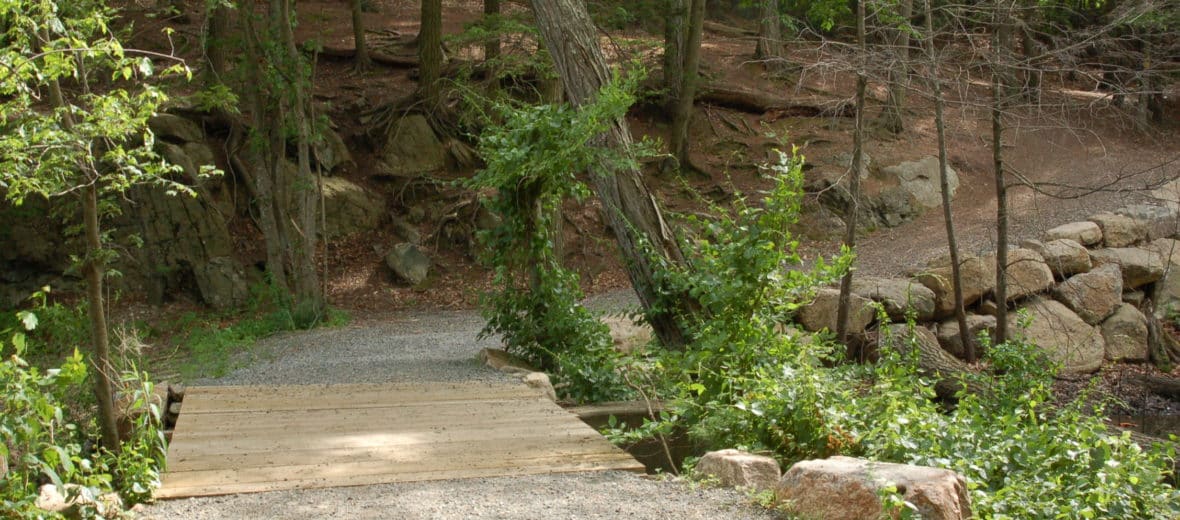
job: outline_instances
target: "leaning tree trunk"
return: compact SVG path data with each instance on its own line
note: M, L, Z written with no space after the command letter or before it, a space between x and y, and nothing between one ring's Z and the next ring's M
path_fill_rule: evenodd
M960 340L965 350L965 358L972 363L976 358L975 346L971 339L967 323L963 295L960 256L956 238L951 204L952 200L949 181L944 109L944 101L939 73L939 64L934 44L933 15L932 0L925 0L925 40L926 50L930 61L928 75L935 104L935 121L939 153L940 189L947 240L947 244L951 260L953 296L955 303L955 314L959 329Z
M419 39L419 96L431 103L435 102L439 99L440 88L439 81L441 74L443 57L441 36L442 30L441 0L422 0Z
M647 318L659 340L667 348L682 348L690 338L678 318L691 319L700 307L688 294L662 295L657 280L658 270L667 269L663 264L684 265L684 257L676 238L664 220L660 209L644 182L637 166L631 166L609 171L605 166L600 171L592 172L593 186L604 207L604 213L616 237L624 258L629 277L647 314ZM550 53L569 99L575 106L590 102L611 79L612 74L599 46L597 31L583 4L577 0L534 0L533 7L541 37ZM632 145L632 139L625 119L621 117L613 122L609 130L599 137L597 145L611 147L627 153Z
M664 52L663 57L663 77L666 94L664 106L667 112L672 113L677 105L684 74L684 61L683 54L686 44L686 18L688 10L689 0L665 0Z
M845 216L846 222L844 245L850 252L855 248L860 195L859 182L863 164L864 149L864 113L867 81L866 76L867 47L865 39L865 13L864 2L858 2L857 17L857 41L860 54L857 73L855 125L853 137L854 145L849 184L851 207ZM840 342L846 343L848 338L848 321L851 303L851 286L854 270L850 268L841 280L837 311L837 337ZM863 358L863 348L861 353Z
M684 63L682 71L681 85L674 113L670 140L671 154L676 158L678 167L682 173L690 170L688 131L692 116L696 89L698 82L698 76L705 7L706 0L690 0L691 6L686 43L684 50Z
M369 55L366 41L364 20L363 19L363 0L350 0L355 52L354 57L357 70L366 70L372 63Z

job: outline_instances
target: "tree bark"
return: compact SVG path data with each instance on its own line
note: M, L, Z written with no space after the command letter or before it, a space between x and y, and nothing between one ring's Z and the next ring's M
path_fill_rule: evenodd
M121 450L121 441L118 428L118 419L114 401L114 391L110 376L111 366L109 343L109 333L105 311L105 300L103 294L103 281L106 265L103 258L98 204L99 178L92 162L77 165L81 170L90 175L89 183L82 192L82 213L87 255L83 269L87 287L88 316L90 321L95 390L102 446L111 453L117 456ZM62 109L68 106L59 82L53 79L49 86L51 104ZM62 125L70 131L75 123L71 115L67 113L63 117ZM85 156L83 161L93 159ZM84 70L80 76L85 78Z
M689 0L665 0L665 12L663 70L664 89L666 90L665 105L666 112L674 112L678 102L684 74L684 61L683 54L686 44L686 18L688 10Z
M696 88L698 81L698 74L705 7L706 0L688 0L691 4L684 56L681 83L673 119L670 142L671 154L676 158L678 167L682 173L690 169L688 129L692 118Z
M307 93L305 82L310 83L310 75L305 73L301 56L295 42L290 15L293 10L290 0L272 0L272 6L279 9L278 16L279 23L276 29L282 37L285 48L287 65L292 72L290 86L292 98L287 116L296 128L297 175L289 187L293 188L295 197L288 199L296 205L288 210L295 210L295 227L289 235L288 251L291 256L292 271L295 275L293 287L303 319L318 322L324 311L324 303L315 263L315 255L318 237L317 233L318 181L311 167L310 150L312 135L310 98ZM271 152L277 154L285 153L285 146Z
M912 16L913 0L901 0L898 5L898 15L906 26L890 28L891 37L889 54L892 58L888 72L888 79L889 85L887 99L881 115L881 126L893 134L899 134L905 129L904 120L902 112L904 107L909 78L909 51L910 39L908 30L908 23Z
M934 43L933 15L932 0L925 0L925 45L930 62L927 76L930 81L935 103L935 120L938 144L940 176L940 188L947 241L951 262L953 295L955 299L955 315L959 328L959 336L968 362L974 362L976 358L975 346L968 328L965 309L963 303L961 266L955 231L952 208L952 200L949 182L944 110L944 100L939 73L939 64Z
M755 59L764 61L765 67L770 71L775 72L783 70L783 58L782 24L778 0L763 0L759 26L758 39L755 51Z
M1002 0L996 0L993 7L993 22L992 43L993 47L991 116L992 130L993 166L997 208L996 217L997 246L996 253L996 286L994 292L997 308L996 343L1002 343L1008 340L1007 307L1007 286L1006 277L1008 245L1008 219L1007 188L1004 171L1002 143L1003 127L1003 114L1005 107L1006 85L1004 68L1007 64L1007 50L1010 44L1010 29L1007 14Z
M117 423L117 413L114 402L114 391L110 376L112 365L110 361L109 338L103 293L103 278L106 265L103 261L98 212L98 186L92 183L85 190L83 197L83 214L88 256L85 265L85 275L87 283L88 307L92 338L95 391L99 410L98 419L103 447L111 453L119 455L121 444Z
M355 52L354 58L358 70L365 70L369 68L372 63L368 51L366 40L362 4L362 0L350 0Z
M224 83L229 67L228 40L231 36L232 28L232 9L218 2L214 8L208 9L206 18L207 32L205 36L205 54L207 61L204 77L207 85L214 85Z
M864 111L867 81L866 74L867 48L865 30L865 8L863 1L857 3L857 41L860 54L857 73L854 145L849 184L850 199L852 206L845 216L846 226L843 244L850 251L854 251L856 239L859 209L859 180L862 169L864 150ZM841 280L837 312L837 338L842 343L847 343L848 335L848 319L851 303L851 286L854 271L851 267ZM861 348L861 358L865 354Z
M440 89L439 80L441 76L443 58L441 37L442 31L441 0L422 0L419 39L419 95L432 104L439 99Z
M695 97L696 103L704 103L750 113L759 114L775 111L786 117L849 117L854 115L854 106L842 101L826 106L813 102L776 97L741 87L715 83L703 83Z
M501 48L501 39L497 36L488 40L484 45L484 57L485 61L495 59L500 56ZM501 11L500 0L484 0L483 3L485 19L499 16Z
M692 319L700 306L687 294L668 294L658 283L658 271L669 268L664 265L684 266L684 257L676 238L667 224L655 199L648 189L636 165L612 171L605 167L592 173L592 184L603 205L606 218L617 238L630 279L656 335L666 348L682 348L691 338L679 319ZM533 7L541 37L551 55L568 97L575 106L590 102L611 79L612 74L599 46L595 28L583 4L577 0L534 0ZM620 117L613 122L610 129L597 139L596 145L611 147L627 153L633 143L625 118Z

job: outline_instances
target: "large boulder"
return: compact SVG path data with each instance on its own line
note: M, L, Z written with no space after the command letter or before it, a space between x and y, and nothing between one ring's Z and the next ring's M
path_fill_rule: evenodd
M1053 275L1061 279L1066 278L1074 274L1086 272L1092 268L1091 260L1087 249L1077 241L1063 238L1044 242L1036 240L1026 240L1021 243L1021 247L1033 250L1040 254L1050 269Z
M940 181L939 161L937 157L928 156L916 161L907 161L894 166L882 168L881 174L887 178L896 177L900 182L900 187L908 196L913 205L923 211L940 207L942 203ZM948 166L948 185L952 198L959 185L959 180L956 172Z
M873 277L854 277L852 284L852 292L862 297L881 303L889 317L895 321L904 321L907 317L907 313L913 312L917 321L927 321L933 318L935 308L935 296L933 291L918 282L910 280Z
M1009 302L1048 290L1053 285L1054 279L1050 268L1044 261L1041 255L1034 250L1022 248L1016 248L1008 251L1005 278L1007 285L1006 298Z
M732 449L708 452L699 459L694 471L696 475L703 477L711 477L719 479L719 486L751 488L758 490L774 490L778 484L781 477L781 470L776 460L769 457Z
M1024 308L1031 319L1029 327L1017 333L1041 349L1049 359L1061 365L1063 374L1073 374L1090 373L1100 368L1105 354L1104 340L1099 329L1088 324L1066 306L1054 300L1034 297ZM1020 317L1017 313L1010 313L1008 320L1009 330L1018 330Z
M1064 224L1051 229L1045 232L1043 240L1047 242L1059 239L1067 239L1075 241L1085 246L1093 246L1101 243L1103 237L1101 228L1095 222L1087 221L1082 221Z
M314 158L324 174L331 174L340 166L351 163L355 163L347 146L339 134L331 128L322 128L318 133L312 147Z
M446 149L440 141L425 116L418 114L407 114L393 124L386 140L379 153L381 167L378 174L396 177L416 177L422 174L443 170L446 166Z
M96 496L90 488L74 484L65 484L63 490L54 484L50 483L41 486L34 504L37 508L60 517L70 519L93 518L120 518L124 514L122 498L116 492L109 492Z
M1148 240L1175 237L1180 229L1178 225L1180 221L1177 208L1171 206L1148 204L1135 204L1119 208L1115 213L1129 217L1144 227Z
M961 257L960 273L962 280L962 296L964 306L970 305L994 289L995 284L995 276L994 261L990 258L983 258L972 256ZM934 293L936 301L935 318L943 318L952 314L955 308L952 274L949 258L943 258L932 263L930 267L918 274L916 279Z
M883 168L873 173L869 182L862 183L861 199L857 202L853 202L847 188L842 169L836 179L822 179L810 186L813 191L820 191L820 201L846 216L851 209L856 208L861 222L867 227L875 226L894 227L911 220L931 209L941 207L941 195L938 158L929 156L917 161L909 161ZM948 183L952 197L959 184L957 173L948 167Z
M1116 264L1121 268L1124 289L1134 289L1149 283L1160 280L1163 276L1165 267L1163 257L1154 251L1148 249L1134 248L1109 248L1105 249L1093 250L1090 253L1093 266L1099 266L1109 264Z
M816 332L827 329L833 331L837 330L837 323L839 296L839 290L831 288L822 288L817 293L813 301L800 309L797 316L799 322L807 331ZM854 333L862 332L874 319L875 312L869 299L850 293L850 308L848 330Z
M783 476L776 491L776 499L791 513L800 518L823 520L877 520L883 517L891 517L898 512L884 510L881 498L885 488L892 487L908 504L912 504L920 517L929 520L956 520L972 518L970 499L965 479L953 471L929 467L876 462L848 457L836 456L827 459L801 461L792 466Z
M1164 261L1165 268L1163 277L1155 283L1151 294L1155 307L1157 317L1163 318L1169 308L1180 308L1180 240L1163 238L1152 241L1147 247L1158 254Z
M936 334L939 345L948 352L961 359L966 359L966 351L961 340L959 323L954 317L938 324ZM995 316L975 314L967 314L966 319L969 338L977 354L981 354L981 344L979 340L980 333L985 331L990 335L994 334L997 322Z
M199 125L190 119L178 115L166 113L161 113L149 118L148 124L153 133L162 138L176 142L198 142L204 140L205 134Z
M1117 265L1110 264L1097 267L1089 272L1076 275L1059 284L1053 291L1054 297L1073 311L1088 324L1097 325L1107 318L1120 305L1123 288L1121 270Z
M380 223L385 213L382 198L371 193L361 186L341 177L321 177L324 204L325 236L332 238L375 229Z
M424 282L429 272L431 261L421 250L417 245L403 242L395 245L386 256L386 264L398 277L413 286L417 286Z
M1110 248L1120 248L1130 246L1147 239L1147 228L1144 224L1129 217L1109 212L1102 212L1089 217L1090 221L1101 227L1104 246Z
M1106 359L1117 361L1144 361L1148 359L1148 326L1146 317L1136 308L1132 305L1124 303L1109 317L1101 325L1101 331L1105 344Z

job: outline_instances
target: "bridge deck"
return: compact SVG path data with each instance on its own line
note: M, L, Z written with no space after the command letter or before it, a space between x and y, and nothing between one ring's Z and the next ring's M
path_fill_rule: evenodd
M643 466L573 415L522 384L490 383L429 383L423 384L189 387L167 456L168 466L156 498L168 498L415 481L615 469L642 472Z

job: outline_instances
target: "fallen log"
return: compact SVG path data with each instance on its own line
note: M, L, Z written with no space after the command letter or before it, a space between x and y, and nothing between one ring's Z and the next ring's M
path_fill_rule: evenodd
M723 36L738 38L745 37L756 37L758 33L753 30L735 27L711 21L704 21L703 28L705 31Z
M1175 378L1155 375L1143 374L1135 374L1127 377L1128 380L1145 388L1155 394L1174 399L1180 399L1180 378Z
M769 94L734 86L712 83L704 84L701 91L697 96L696 102L718 106L749 113L761 114L774 111L788 117L852 117L854 113L854 105L846 100L836 100L825 102L795 100L776 97Z
M369 57L373 62L393 67L402 68L411 68L418 67L418 59L414 56L398 56L375 50L369 50ZM318 48L318 54L324 57L340 59L351 59L355 57L356 48L346 47L328 46L326 45Z
M923 374L936 378L935 391L940 399L953 401L960 390L965 388L968 393L982 395L988 393L988 388L977 378L971 376L975 373L969 365L950 354L940 346L933 332L921 326L915 326L911 329L907 324L894 324L887 327L887 332L882 334L879 340L879 348L892 348L906 355L911 355L915 347L918 352L918 365Z

